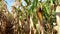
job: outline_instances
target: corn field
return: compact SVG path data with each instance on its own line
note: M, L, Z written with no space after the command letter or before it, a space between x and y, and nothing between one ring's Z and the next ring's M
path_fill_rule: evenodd
M22 0L15 0L11 7L11 9L10 9L8 10L7 6L7 2L4 0L0 0L0 34L60 34L60 0L24 0L25 3L26 3L24 6L22 1L24 1ZM10 10L12 11L10 12L9 10Z

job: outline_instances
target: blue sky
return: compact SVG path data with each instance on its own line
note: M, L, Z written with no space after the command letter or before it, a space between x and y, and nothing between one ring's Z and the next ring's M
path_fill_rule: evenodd
M13 3L15 0L5 0L7 3L6 2L8 10L11 12L11 7Z
M11 12L11 7L15 0L4 0L8 3L6 3L7 5L7 9L8 7L9 12ZM22 1L22 5L25 6L26 4L27 3L23 0ZM43 1L44 1L45 0L43 0Z
M7 9L8 7L9 12L11 12L11 7L15 0L4 0L8 3L6 3L7 5ZM27 3L23 0L22 1L22 5L25 6L26 4Z

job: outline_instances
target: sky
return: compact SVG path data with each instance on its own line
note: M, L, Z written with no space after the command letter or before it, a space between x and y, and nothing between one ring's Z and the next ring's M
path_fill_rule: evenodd
M9 12L11 12L11 7L15 0L4 0L8 3L6 3L7 5L7 9L8 7Z
M7 5L7 9L8 7L9 12L11 12L11 7L15 0L4 0L8 3L6 3ZM22 1L22 5L25 6L26 4L27 3L23 0ZM43 1L44 1L45 0L43 0Z
M7 5L7 9L8 7L9 12L11 12L11 7L13 4L15 0L4 0L8 3L6 3ZM26 4L27 3L23 0L22 1L22 5L25 6Z

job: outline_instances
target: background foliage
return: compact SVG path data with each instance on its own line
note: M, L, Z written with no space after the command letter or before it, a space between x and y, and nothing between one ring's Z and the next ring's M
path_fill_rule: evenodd
M18 24L20 25L18 28L20 33L23 33L24 32L24 29L23 26L25 26L28 29L23 23L24 23L24 21L27 21L28 22L29 17L32 17L32 24L33 24L33 27L32 28L36 29L34 31L36 30L36 34L39 34L38 29L39 26L37 26L38 25L38 18L36 12L38 8L41 8L43 13L42 13L43 14L43 25L44 25L44 31L46 34L51 34L53 30L52 30L53 29L53 23L56 23L56 17L55 16L56 16L55 8L54 9L55 5L57 5L57 0L45 0L43 1L41 0L39 1L39 0L24 0L26 2L27 5L25 6L22 5L22 0L19 0L19 6L17 7L14 6L16 15L17 14L17 18L18 20L17 21L19 22ZM4 3L2 3L4 0L0 0L0 12L2 12L3 11L3 9L5 6L3 6ZM6 16L12 19L10 19L9 20L12 20L13 19L13 17L11 13L9 13L10 16ZM21 25L19 24L20 23L19 21L21 21ZM28 26L30 23L26 25ZM21 6L21 9L20 9ZM28 17L28 16L30 16ZM12 18L11 17L12 17ZM22 24L23 24L23 25Z

